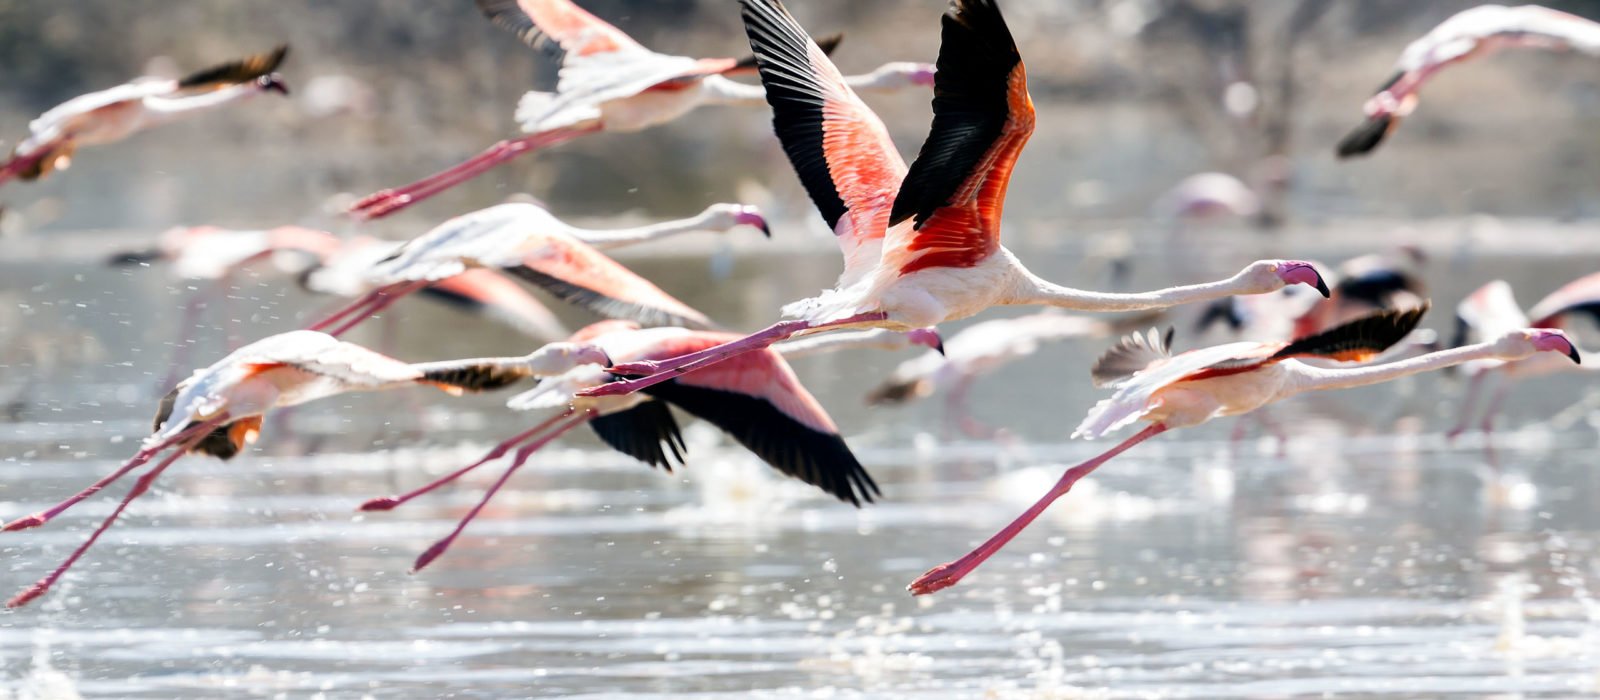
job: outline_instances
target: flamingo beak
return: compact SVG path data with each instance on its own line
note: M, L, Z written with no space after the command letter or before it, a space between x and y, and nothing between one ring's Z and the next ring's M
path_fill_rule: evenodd
M936 329L932 327L911 330L906 334L914 345L919 345L933 350L942 356L946 355L942 338Z
M758 210L753 207L745 207L743 211L736 215L735 220L737 224L749 225L758 229L762 232L764 236L770 239L772 236L771 228L768 221Z
M1303 284L1313 287L1325 298L1331 297L1331 291L1316 268L1308 262L1291 261L1284 264L1279 271L1280 278L1287 284Z
M1581 364L1581 356L1575 345L1562 332L1553 330L1542 330L1534 332L1532 339L1535 350L1560 352L1568 357L1576 364Z
M258 80L258 84L263 91L268 91L277 92L285 96L289 96L290 92L286 84L278 74L274 73L262 77Z

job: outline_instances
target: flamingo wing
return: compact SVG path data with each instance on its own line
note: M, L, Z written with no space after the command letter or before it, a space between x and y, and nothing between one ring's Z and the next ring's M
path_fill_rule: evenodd
M706 316L663 291L652 283L588 245L567 236L547 236L515 265L504 267L508 273L545 290L558 298L607 317L634 320L646 325L677 326L708 328L714 325Z
M589 56L605 53L650 53L645 48L619 29L584 10L569 0L476 0L479 10L495 24L516 34L523 42L536 49L578 56Z
M1568 315L1587 313L1600 322L1600 273L1593 273L1565 285L1538 302L1528 314L1533 320L1530 327L1541 328L1560 328Z
M942 42L935 79L934 118L929 136L906 177L893 206L890 225L913 220L911 231L897 230L885 247L895 252L895 266L903 275L930 267L972 267L997 250L1005 194L1016 161L1033 130L1035 115L1020 54L994 0L956 0L953 9L943 16Z
M596 417L590 421L590 426L601 440L614 449L655 467L660 467L671 473L674 460L680 465L684 464L684 453L687 449L679 427L667 404L661 401L647 400L629 409Z
M1389 349L1416 329L1421 319L1431 307L1425 302L1422 306L1382 311L1341 325L1318 334L1291 342L1274 352L1263 364L1298 357L1312 357L1347 362L1357 362L1369 360Z
M272 51L247 57L243 59L214 66L193 73L179 80L177 86L179 90L191 92L202 92L238 84L249 83L274 72L281 64L288 54L288 45L280 45Z
M568 333L551 311L520 286L499 271L477 268L438 282L422 290L421 294L471 313L488 317L511 327L525 335L544 340L554 340L565 337Z
M1509 284L1502 280L1496 280L1488 283L1471 294L1457 306L1457 329L1451 347L1465 345L1473 335L1481 339L1493 338L1512 330L1528 327L1530 323L1528 317L1520 308Z
M643 390L654 398L665 401L714 424L779 471L818 487L839 499L859 506L879 493L877 485L840 436L837 427L775 349L767 348L738 356ZM652 349L645 359L664 359L708 348L739 338L727 333L699 332L671 338Z
M1116 388L1112 396L1097 403L1073 433L1073 437L1096 438L1132 424L1151 409L1150 400L1157 392L1213 365L1242 358L1260 357L1275 351L1281 344L1270 345L1254 342L1237 342L1193 350L1169 357L1161 357L1157 345L1165 345L1166 341L1158 338L1139 342L1151 349L1138 352L1150 363L1130 375L1116 376L1108 374L1101 384ZM1105 357L1130 354L1128 350L1119 350L1129 340L1108 351ZM1126 366L1130 368L1137 363L1129 361ZM1126 368L1119 368L1118 373L1125 372Z
M880 119L857 96L820 46L813 42L779 0L742 0L744 22L768 100L774 111L774 130L806 191L838 238L846 259L846 276L877 265L875 254L857 255L864 242L881 240L887 227L889 213L907 168Z

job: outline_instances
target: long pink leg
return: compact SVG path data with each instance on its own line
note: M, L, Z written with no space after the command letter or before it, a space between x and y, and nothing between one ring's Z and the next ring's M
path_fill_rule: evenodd
M1485 409L1481 422L1481 426L1484 436L1485 451L1489 462L1498 464L1492 440L1492 435L1494 427L1494 420L1510 388L1509 381L1500 384L1495 390Z
M67 559L48 575L30 587L18 593L5 603L9 609L23 606L42 595L84 555L107 529L115 522L130 503L148 490L156 478L205 436L205 432L198 432L179 445L170 456L137 480L134 486L117 507L87 539Z
M530 444L518 449L513 462L496 482L491 486L482 499L459 523L452 533L432 545L416 559L412 571L414 573L424 568L446 551L465 528L479 513L517 470L522 466L533 453L572 428L590 420L594 415L592 411L585 412L559 426L548 435Z
M41 526L79 502L95 494L131 471L143 465L162 451L172 446L209 433L224 421L226 416L219 416L188 428L174 436L155 445L143 448L121 467L78 493L47 510L15 520L5 525L0 531L15 531ZM185 451L179 450L161 464L166 465Z
M639 378L611 382L577 392L578 396L586 397L630 394L645 388L717 363L737 355L765 348L803 331L820 331L881 321L888 317L885 312L872 312L818 324L805 321L788 321L780 322L744 338L700 351L657 362L624 363L610 368L612 373L646 375Z
M1472 410L1486 377L1490 373L1486 371L1476 373L1472 376L1465 394L1462 399L1461 410L1457 423L1446 434L1447 440L1452 441L1465 432L1471 420Z
M401 283L396 283L381 288L368 293L323 319L308 327L307 330L320 331L339 322L348 317L371 306L379 300L384 292L397 288Z
M200 292L194 292L185 303L181 316L180 327L173 358L170 362L168 373L157 387L158 391L164 393L176 384L182 371L187 364L192 348L192 342L189 337L197 326L205 306L205 296Z
M448 169L399 188L382 190L360 200L351 207L350 214L358 219L369 220L384 217L473 178L503 163L523 154L553 146L599 129L592 127L553 130L498 142L476 156Z
M908 590L915 595L926 595L954 585L1015 537L1060 497L1068 492L1075 483L1107 461L1135 445L1168 430L1164 424L1153 424L1104 453L1068 470L1053 488L1019 517L973 551L959 559L933 568L908 586Z
M946 409L954 418L961 431L970 438L984 440L994 438L997 431L973 417L970 412L968 398L973 378L969 376L963 376L954 386L947 398Z
M404 297L432 283L425 281L399 283L384 288L373 303L360 314L351 318L335 329L325 331L330 335L338 337L397 302Z
M422 487L398 496L381 497L368 500L358 508L363 511L387 511L454 481L484 464L504 456L510 449L532 438L552 425L572 415L573 411L569 410L549 419L497 445L478 461L433 481Z

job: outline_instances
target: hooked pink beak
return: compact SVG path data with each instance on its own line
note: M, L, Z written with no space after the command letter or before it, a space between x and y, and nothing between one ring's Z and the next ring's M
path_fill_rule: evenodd
M286 96L290 94L287 86L278 74L274 73L260 77L258 80L258 84L263 91L270 91L277 92Z
M919 63L908 73L909 82L914 86L933 87L935 84L935 79L937 70L935 64Z
M736 223L751 226L759 229L769 239L772 235L770 225L764 216L754 207L744 207L735 217Z
M912 344L926 347L931 349L943 356L945 351L941 336L935 328L929 327L911 330L906 334Z
M1536 350L1557 352L1567 355L1575 364L1581 364L1581 357L1576 347L1565 335L1562 331L1549 329L1532 330L1531 337L1532 343Z
M1280 265L1278 272L1279 277L1288 285L1297 284L1303 284L1313 287L1325 298L1331 297L1331 292L1320 274L1311 263L1300 261L1289 261Z

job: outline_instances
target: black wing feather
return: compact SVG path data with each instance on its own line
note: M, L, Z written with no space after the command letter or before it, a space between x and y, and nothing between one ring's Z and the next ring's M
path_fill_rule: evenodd
M950 201L999 138L1010 117L1009 80L1022 58L994 0L956 0L953 8L942 17L942 41L935 77L932 127L897 196L890 218L891 226L914 216L918 228Z
M179 82L179 89L188 89L218 84L239 84L248 82L270 74L275 71L286 57L289 49L288 45L280 45L270 52L203 69L183 78Z
M1374 354L1383 352L1401 340L1415 329L1431 305L1425 303L1421 306L1400 310L1387 310L1353 321L1291 343L1273 355L1273 360L1294 356L1332 356L1348 352L1369 352Z
M661 467L670 473L673 469L673 461L683 465L686 447L678 425L666 403L661 401L645 401L634 408L598 417L590 421L590 426L601 440L614 449L655 467Z
M863 501L870 503L880 491L877 485L840 436L818 431L793 420L767 401L744 394L682 384L675 379L643 389L645 393L674 405L717 426L771 466L786 474L818 487L841 500L860 506Z
M636 321L645 326L677 326L696 329L707 329L707 324L703 321L659 309L617 299L588 288L545 274L524 266L504 267L506 272L542 289L565 302L587 309L608 318Z
M239 448L230 438L229 433L232 423L215 428L191 448L190 452L208 455L227 461L238 454ZM174 387L160 402L152 427L152 432L158 431L171 416L180 389Z

